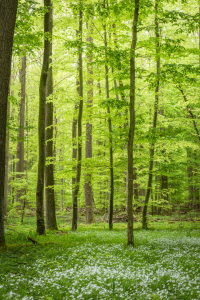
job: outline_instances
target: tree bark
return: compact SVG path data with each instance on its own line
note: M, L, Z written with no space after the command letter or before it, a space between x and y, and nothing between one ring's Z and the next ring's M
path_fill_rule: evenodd
M4 190L4 216L7 216L7 212L8 196L8 179L9 163L9 129L7 125L6 143L6 147L5 162L5 173ZM8 101L7 106L7 116L9 119L10 115L10 101Z
M79 19L79 60L78 64L79 74L79 106L78 123L77 121L78 127L78 143L77 156L76 179L74 191L73 204L73 210L72 227L72 231L76 231L77 229L78 208L78 197L80 185L81 171L82 150L82 123L83 103L83 73L82 52L82 38L83 12L81 7L82 5L82 0L79 1L80 4Z
M109 207L109 229L112 230L113 226L113 209L114 189L114 179L113 160L113 155L112 128L112 123L110 113L110 108L108 105L107 112L108 116L109 136L109 140L110 160L110 188ZM105 77L106 83L105 81L106 94L106 98L109 99L109 83L108 70L108 66L109 65L105 64ZM105 58L107 55L107 36L106 25L104 25L104 33L105 53ZM105 7L105 3L106 1L104 0L104 9Z
M17 151L17 158L18 160L16 164L16 170L17 174L16 177L18 180L18 184L19 186L17 190L16 197L16 198L19 203L21 208L22 208L23 199L24 195L24 189L22 181L23 181L24 175L24 127L25 111L25 107L26 87L26 56L25 56L23 57L22 58L22 66L20 74L21 88L21 97L19 115L19 121L20 123L18 136Z
M0 159L0 220L0 248L5 248L4 223L4 191L5 169L5 157L6 135L7 111L7 104L9 87L9 83L11 68L11 63L13 40L14 30L17 10L18 0L14 0L10 1L6 0L1 0L0 3L0 109Z
M46 130L45 134L46 144L46 160L45 173L46 205L46 228L49 230L58 230L56 219L55 201L54 184L54 167L53 138L53 83L53 75L52 64L48 70L47 82L46 91L46 97L49 97L48 101L46 104ZM53 21L53 13L52 2L49 8L49 34L52 40ZM49 64L53 63L52 62L52 41L50 39L49 52Z
M133 147L135 128L135 87L136 89L135 80L135 54L137 39L137 29L139 10L139 0L135 0L135 7L132 32L132 37L130 65L130 123L129 127L128 148L128 197L127 202L128 226L127 230L128 240L128 245L134 245L133 226L133 203L132 205L133 199Z
M87 97L87 107L88 117L86 125L86 148L85 152L86 158L86 166L85 187L85 194L86 214L86 223L89 224L93 222L94 220L93 196L92 183L92 175L90 162L89 162L92 157L92 117L93 95L93 66L91 65L92 61L92 57L91 52L87 56L88 64L87 68L88 78L87 84L88 88ZM88 43L91 44L93 43L93 37L92 39L93 30L92 26L89 21L87 25L89 33L87 40ZM88 52L92 51L90 50L90 46L88 46Z
M159 79L160 73L160 45L159 38L160 40L159 32L159 28L157 16L158 6L158 1L156 0L155 7L155 24L156 44L156 77L157 75L156 81L155 96L154 109L153 128L152 126L153 132L154 135L157 124L158 107L159 99L160 77ZM151 142L153 143L150 143L150 154L149 169L149 173L147 189L143 211L143 215L142 226L143 229L147 229L147 210L152 186L152 182L153 174L152 175L153 167L153 163L155 147L155 142Z
M77 140L76 142L77 136L77 119L76 114L78 107L75 103L74 114L72 125L72 164L74 165L74 164L77 160ZM74 203L74 195L76 180L75 174L76 170L76 166L74 166L72 168L73 173L72 178L72 203ZM77 89L78 91L79 84L78 80L77 82L78 86L77 85Z
M192 152L188 147L187 152L187 160L188 166L187 166L188 182L188 201L191 208L193 208L194 197L193 188L193 168L191 160L192 154Z
M49 66L49 56L50 42L46 37L44 40L44 47L43 62L40 79L39 94L39 115L38 126L39 148L38 174L37 184L36 197L36 204L37 226L37 231L39 235L43 235L45 233L44 216L44 182L45 160L45 116L46 94L46 88L47 78ZM50 12L49 8L51 7L51 0L44 0L44 7L48 7L48 11L44 14L44 34L49 33L50 17Z

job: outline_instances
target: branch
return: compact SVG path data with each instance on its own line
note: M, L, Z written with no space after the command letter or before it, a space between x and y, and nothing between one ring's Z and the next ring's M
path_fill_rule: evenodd
M191 110L191 109L187 104L187 109L192 119L194 127L198 137L200 143L200 135L199 131L197 127L197 125L195 121L196 117ZM180 84L179 83L178 88L182 94L185 102L187 103L188 101L186 95L185 95L183 90Z

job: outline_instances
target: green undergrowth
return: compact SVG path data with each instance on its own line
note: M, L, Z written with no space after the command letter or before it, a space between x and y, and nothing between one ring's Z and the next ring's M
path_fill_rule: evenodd
M47 231L45 236L36 235L34 218L26 218L22 225L18 218L7 221L6 228L6 234L7 252L0 253L0 299L26 300L49 299L53 300L88 299L133 299L137 300L156 299L178 299L182 300L200 299L200 224L183 222L170 223L163 221L156 223L150 222L148 231L141 230L141 223L134 223L135 247L127 247L127 223L116 223L112 232L108 228L108 223L96 223L91 225L79 224L77 232L71 232L70 225L61 224L59 231ZM28 240L28 236L37 241L36 245Z

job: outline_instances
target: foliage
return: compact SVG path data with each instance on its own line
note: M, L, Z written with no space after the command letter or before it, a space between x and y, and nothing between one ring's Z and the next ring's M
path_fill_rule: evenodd
M180 207L199 208L199 142L194 127L192 118L188 118L189 110L194 113L199 128L199 59L198 38L199 15L196 2L178 1L158 1L158 20L160 31L160 55L161 61L160 80L161 84L159 112L157 129L153 131L151 127L156 84L155 65L156 59L155 14L153 1L142 1L139 21L138 44L136 52L136 126L134 152L134 165L137 177L135 181L139 194L139 199L134 199L134 207L142 207L144 198L144 191L147 186L149 151L149 144L155 142L155 161L153 175L152 204L157 212L161 207L167 211ZM114 179L115 183L114 208L121 209L126 207L127 169L127 154L130 76L130 46L134 8L132 0L109 1L109 6L103 9L102 1L88 1L83 1L83 41L81 46L83 53L84 99L83 124L83 146L85 143L86 123L89 113L86 109L88 87L86 83L88 79L87 66L93 65L94 91L92 113L93 137L93 156L87 164L83 150L82 174L79 199L79 207L85 207L84 189L86 166L92 174L92 184L95 208L107 212L109 195L109 135L107 123L108 117L105 109L110 108L113 130ZM76 83L77 78L78 40L76 32L78 28L78 1L54 1L53 62L54 91L53 95L54 113L54 132L55 154L54 160L56 203L58 209L72 206L72 183L73 167L77 164L72 159L72 149L71 126L73 118L77 113L74 109L79 100ZM20 1L16 26L13 60L11 87L12 95L9 99L11 103L11 115L9 120L10 138L10 168L9 175L12 192L9 196L9 209L13 208L13 215L16 207L12 204L16 191L23 183L16 179L15 169L17 145L18 113L20 98L19 71L21 67L20 61L25 47L27 56L27 86L26 90L28 110L25 142L28 159L27 211L35 206L36 173L38 156L37 141L38 91L42 59L43 17L44 11L41 1ZM106 100L105 89L105 62L109 67L110 98ZM167 202L163 197L161 190L161 178L163 174L168 177ZM88 43L88 21L93 27L93 43ZM104 35L104 23L108 30L108 47L105 55ZM186 104L179 88L180 84L187 98ZM92 55L92 63L87 61L87 55ZM196 191L191 198L190 192L191 188ZM187 173L191 167L193 172Z

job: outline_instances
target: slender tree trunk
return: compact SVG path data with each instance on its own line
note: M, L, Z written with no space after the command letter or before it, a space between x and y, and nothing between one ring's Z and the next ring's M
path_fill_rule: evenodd
M12 168L13 172L12 181L15 182L15 181L16 175L15 177L16 169L15 157L16 158L13 154L12 160L13 158ZM12 203L13 205L16 201L16 191L14 186L12 186Z
M16 164L16 171L17 173L16 178L18 179L20 187L18 187L16 196L19 203L22 209L24 194L24 187L22 182L24 177L24 129L25 109L26 88L26 56L25 56L23 57L22 58L22 66L20 74L21 88L21 97L20 106L19 117L20 123L18 136L17 153L17 158L18 160Z
M63 186L62 191L62 208L64 211L65 205L65 189L64 191L65 183L65 179L63 176L62 182ZM63 165L63 173L65 169Z
M193 193L193 169L191 159L191 155L192 153L190 149L188 147L187 151L187 155L188 165L187 169L188 179L188 201L191 208L193 207L193 199L194 201L193 196L194 196Z
M166 201L167 203L168 199L168 176L163 174L163 170L161 173L161 193L162 199ZM159 110L159 115L164 115L164 110L162 109ZM166 155L166 151L164 148L162 151L163 157L167 156ZM163 131L166 129L162 128L160 129ZM166 160L163 161L166 162Z
M137 171L136 167L133 167L133 190L134 198L134 202L138 203L139 201L139 194L137 180Z
M39 115L38 126L39 148L38 174L37 184L36 197L37 226L37 231L39 235L45 234L44 215L44 182L45 160L45 116L46 94L46 90L47 78L49 66L49 56L50 42L46 37L44 41L44 46L43 63L41 73L39 91ZM44 34L49 33L50 17L50 10L48 9L44 16ZM51 0L44 0L44 6L50 8L51 6Z
M47 82L46 91L46 97L50 97L46 105L46 132L45 136L46 142L46 161L45 172L46 202L46 228L50 230L58 230L56 219L55 203L54 182L54 167L53 162L54 164L53 145L53 71L51 65L48 70ZM53 9L51 4L49 11L50 16L49 25L49 33L52 39L53 20ZM51 39L49 47L49 64L53 63L52 62L52 41Z
M9 0L1 0L0 3L0 159L0 220L0 248L5 248L4 223L4 191L5 169L5 158L6 136L7 110L7 105L9 86L9 82L11 70L11 63L13 40L14 30L17 10L18 0L7 1Z
M9 183L8 190L10 197L10 201L12 204L12 187L13 171L13 159L12 150L10 146L9 149L9 181L8 179ZM11 119L12 118L14 113L14 109L13 107L10 115ZM11 95L12 97L13 95L13 91L12 89L10 93ZM11 86L11 81L10 84ZM11 104L10 105L11 107Z
M88 57L87 55L88 63L87 71L88 73L88 79L87 84L88 88L87 99L87 107L88 117L86 125L86 167L85 188L85 193L86 215L86 223L90 224L94 221L93 202L93 196L92 185L91 178L92 180L91 166L90 162L88 163L92 157L92 117L93 95L93 66L91 65L92 61L92 56L89 52ZM92 26L89 21L87 28L88 26L89 35L87 39L88 44L92 44L93 42L93 37L92 39L93 30ZM89 45L88 50L90 52L90 46Z
M155 7L155 23L156 43L156 59L157 71L156 69L157 75L156 81L155 96L154 109L153 128L153 132L155 135L155 130L157 125L158 105L159 101L159 97L160 77L159 79L160 73L160 46L159 37L160 39L159 32L159 28L157 16L158 6L158 1L156 0ZM143 215L142 226L143 229L147 229L147 210L152 186L152 182L153 174L152 175L153 167L153 163L155 147L155 143L154 142L150 144L150 154L149 169L149 173L147 189L143 211Z
M79 19L79 61L78 65L79 73L79 84L80 82L79 89L79 104L78 125L78 136L77 163L76 172L77 170L76 177L76 181L74 190L73 205L73 210L72 227L72 231L76 231L77 229L78 206L78 197L80 185L81 171L82 150L82 123L83 103L83 73L82 52L82 36L83 12L81 7L82 5L82 0L79 1L80 4Z
M11 200L12 198L12 177L11 175L13 171L13 165L12 161L13 157L11 152L11 148L9 148L9 153L10 151L9 156L9 184L8 189L10 197ZM12 204L12 199L11 202Z
M75 161L77 164L77 140L76 142L77 136L77 119L76 114L78 107L75 103L74 114L72 125L72 161L73 165L72 169L73 173L72 178L72 203L74 203L74 193L76 181L75 173L76 171L76 166L74 166Z
M128 148L128 201L127 205L128 223L127 233L128 237L128 245L134 245L133 226L133 203L132 205L133 199L133 147L135 127L135 87L136 89L135 82L135 54L137 38L137 29L139 10L139 0L135 0L135 7L133 23L132 34L131 54L130 63L130 123L129 127Z
M194 151L194 169L193 178L193 182L194 188L193 186L194 192L194 201L195 199L194 204L196 209L198 209L200 204L199 201L199 190L198 173L198 166L199 168L197 161L199 161L199 152L195 150Z
M110 108L108 105L107 112L108 116L109 134L109 139L110 157L110 188L109 207L109 229L112 230L113 226L113 208L114 190L114 180L113 161L113 148L112 143L113 145L112 138L112 123L110 113ZM106 81L105 85L106 91L106 98L109 99L109 83L108 70L108 66L109 65L105 64L105 77ZM106 25L104 25L104 33L105 51L105 56L107 56L107 36ZM105 0L104 1L104 8L105 6Z
M4 190L4 216L7 216L7 212L8 196L8 178L9 162L9 129L7 125L6 143L6 147L5 164L5 173ZM9 119L10 115L10 103L8 100L7 107L7 116Z
M25 163L26 175L26 185L25 189L23 202L22 215L21 223L23 223L23 220L25 212L25 207L26 207L28 203L27 204L27 199L28 183L28 124L29 126L28 117L28 97L26 97L26 159Z

